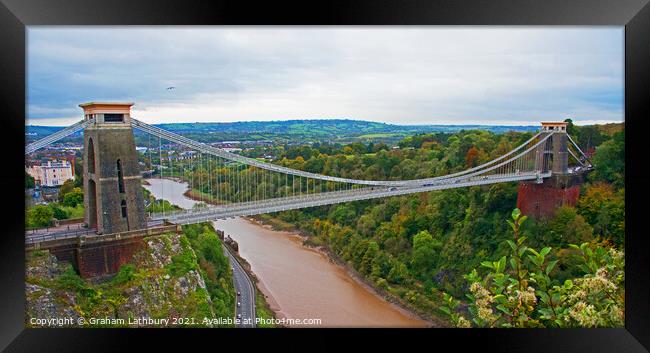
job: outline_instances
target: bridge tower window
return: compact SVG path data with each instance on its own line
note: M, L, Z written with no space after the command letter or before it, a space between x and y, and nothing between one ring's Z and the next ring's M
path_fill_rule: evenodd
M127 201L123 200L121 202L121 213L123 218L126 218L127 216L127 207L126 202Z
M117 161L117 171L118 183L118 187L119 193L124 193L124 183L122 170L120 158Z
M95 173L95 152L93 140L94 139L90 138L88 139L88 143L87 160L87 167L88 173Z
M104 116L104 122L124 122L124 114L105 113Z

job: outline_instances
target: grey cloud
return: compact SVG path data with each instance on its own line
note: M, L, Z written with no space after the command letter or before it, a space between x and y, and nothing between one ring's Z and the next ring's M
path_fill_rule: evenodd
M260 120L319 117L343 117L406 123L488 123L492 121L519 121L528 124L532 116L581 115L593 120L622 120L623 28L439 28L435 27L267 28L200 27L66 28L35 27L28 30L28 115L31 121L46 122L51 119L75 121L80 113L76 104L91 100L134 100L140 112L148 119L184 121L245 119ZM174 91L165 90L169 86L176 86Z

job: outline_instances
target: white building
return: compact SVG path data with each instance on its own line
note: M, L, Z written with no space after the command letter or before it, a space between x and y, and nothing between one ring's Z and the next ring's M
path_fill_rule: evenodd
M42 186L51 187L60 186L67 180L74 179L74 168L71 162L67 160L58 161L56 160L51 160L45 165L38 165L30 166L26 168L27 173L34 178L36 183Z

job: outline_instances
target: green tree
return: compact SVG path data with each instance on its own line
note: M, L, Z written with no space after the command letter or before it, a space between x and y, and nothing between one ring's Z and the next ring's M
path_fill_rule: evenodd
M342 204L338 204L333 207L330 212L328 217L330 221L336 223L344 225L353 225L353 222L356 221L356 215L354 209L347 203Z
M572 119L568 118L563 121L567 123L567 133L570 135L575 137L578 133L578 129L573 123Z
M32 177L25 171L25 188L28 189L33 189L35 186L35 179Z
M69 179L64 182L61 186L59 190L59 199L62 200L65 198L65 195L73 191L75 187L75 183L74 179Z
M372 266L371 277L376 278L385 278L391 270L391 266L389 256L384 251L380 251L374 258L372 262Z
M54 203L47 205L52 209L53 213L53 217L59 220L65 219L69 218L68 213L58 205Z
M36 205L28 211L26 219L29 227L45 227L50 225L54 214L53 210L49 207L45 205Z
M557 209L554 217L549 224L549 230L553 238L553 242L557 244L566 245L570 243L580 243L589 241L593 239L593 228L577 211L574 207L568 207L564 206Z
M424 230L416 234L413 238L413 250L411 263L415 272L422 276L426 276L429 272L433 270L437 262L438 254L442 244L438 241L435 241L432 236L428 231Z
M163 212L164 211L166 212L181 209L177 205L171 204L169 201L160 199L154 199L149 205L146 209L146 212L155 213ZM202 207L204 207L198 204L195 204L195 206L198 205L197 209Z
M83 176L75 175L74 180L74 187L79 187L79 188L83 187Z
M366 237L372 235L375 230L377 226L377 222L376 222L375 218L368 214L366 214L359 217L356 225L356 229L361 235Z
M404 284L408 277L408 269L403 263L398 260L392 260L392 266L388 274L387 279L390 282L398 284Z
M624 189L622 188L615 192L611 185L603 182L598 182L587 186L584 193L578 201L577 208L579 213L587 220L589 224L593 225L595 234L611 241L620 247L624 244L625 218L625 206Z
M372 265L375 258L379 252L379 247L377 243L373 241L369 242L366 250L362 258L361 263L359 267L360 272L365 275L370 275L372 271Z
M611 140L605 142L596 148L596 152L593 158L594 171L590 175L591 180L598 181L607 181L614 184L617 187L624 187L625 165L625 141L624 130L614 134Z
M601 132L597 126L592 125L590 126L586 126L580 127L579 133L577 141L578 145L583 149L587 151L594 147L599 145L604 142L607 137L603 134Z
M73 160L75 172L74 170L75 177L77 177L81 179L83 176L83 162L82 158L78 157L77 157Z
M63 199L63 205L66 206L71 207L75 207L80 204L83 204L83 197L84 197L83 193L80 188L73 188L73 190L66 194L65 195Z

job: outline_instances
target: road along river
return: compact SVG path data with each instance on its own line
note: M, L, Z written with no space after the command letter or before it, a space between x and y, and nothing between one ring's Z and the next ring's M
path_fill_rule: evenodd
M357 281L342 267L331 262L326 255L319 251L302 245L302 238L295 233L276 231L244 218L213 221L215 228L222 230L239 244L239 254L251 264L251 268L260 281L260 288L278 317L287 319L288 326L347 327L426 327L430 324L386 301L375 293L371 288ZM150 185L144 185L156 198L163 198L183 208L189 208L196 202L182 195L187 189L187 184L165 179L147 179Z

